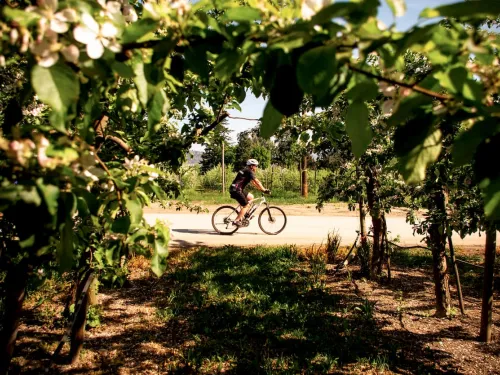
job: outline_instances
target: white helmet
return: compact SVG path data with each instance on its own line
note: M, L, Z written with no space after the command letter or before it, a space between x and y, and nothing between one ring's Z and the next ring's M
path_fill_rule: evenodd
M259 164L257 160L255 159L248 159L246 163L247 166L249 166L253 165L258 166Z

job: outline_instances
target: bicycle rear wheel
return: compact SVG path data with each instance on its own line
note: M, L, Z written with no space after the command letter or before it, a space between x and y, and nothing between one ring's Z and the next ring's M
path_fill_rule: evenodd
M238 213L234 207L230 206L220 206L214 213L212 217L212 225L215 231L220 234L227 235L233 234L235 232L239 229L237 226L233 226L232 222L236 219Z
M259 226L264 233L271 235L276 235L283 231L287 223L287 219L286 215L282 209L275 206L271 206L266 208L261 212L259 216L258 221Z

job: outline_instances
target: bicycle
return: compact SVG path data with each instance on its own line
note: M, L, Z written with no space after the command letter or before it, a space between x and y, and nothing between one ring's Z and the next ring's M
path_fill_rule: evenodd
M276 235L283 231L287 223L287 216L281 208L274 206L270 206L263 194L262 197L253 199L249 209L242 220L242 227L248 227L255 215L253 214L263 205L267 206L260 212L258 219L258 223L261 230L268 235ZM241 208L240 204L236 208L225 204L217 209L212 216L212 225L216 232L223 235L229 235L234 233L241 227L235 226L232 223L236 218ZM272 231L271 226L275 226L276 230Z

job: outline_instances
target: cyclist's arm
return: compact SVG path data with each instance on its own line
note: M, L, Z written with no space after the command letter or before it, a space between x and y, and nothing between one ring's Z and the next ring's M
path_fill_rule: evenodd
M255 178L251 181L253 185L259 189L259 190L264 192L266 190L262 184L259 180Z

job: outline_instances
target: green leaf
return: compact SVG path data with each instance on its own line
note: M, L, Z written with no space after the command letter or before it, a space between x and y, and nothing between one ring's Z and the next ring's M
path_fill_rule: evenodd
M65 222L61 225L60 234L61 238L57 246L57 259L60 266L61 272L67 271L72 268L73 262L74 240L73 221L68 217Z
M416 109L432 105L432 98L427 96L418 94L414 94L406 98L400 103L396 112L386 121L389 126L396 126L407 121L410 117L415 116Z
M500 131L500 124L496 119L491 118L477 122L470 128L464 131L458 135L453 144L452 155L454 164L457 166L462 166L471 162L474 155L479 145L487 138L494 135Z
M168 251L168 244L170 240L170 234L168 228L161 224L158 221L155 227L157 233L154 242L154 250L153 255L151 261L151 267L153 272L159 277L164 273L168 265L167 261Z
M164 190L159 186L155 183L151 183L149 186L158 199L162 200L167 199L167 196Z
M462 96L467 99L474 101L481 101L483 91L480 83L468 78L468 73L466 69L462 67L457 67L445 72L437 72L435 76L439 81L440 85L451 92Z
M99 206L99 202L97 201L96 196L85 189L79 188L77 188L73 190L76 195L84 200L89 211L92 215L97 215L98 213Z
M406 12L406 4L405 0L386 0L386 1L392 12L395 17L399 17L403 16Z
M334 18L343 18L354 12L359 8L358 4L351 2L349 3L343 2L337 3L337 2L323 8L311 18L311 24L323 24L329 22Z
M303 91L318 96L323 96L328 92L332 80L337 72L336 53L336 47L329 45L331 46L323 46L314 48L309 50L300 56L298 62L296 71L298 84Z
M214 69L215 75L218 78L222 79L226 79L231 77L233 73L237 72L240 68L243 61L241 54L234 50L228 50L219 55L216 61Z
M498 154L500 147L500 133L498 133L484 140L479 146L474 156L474 175L478 181L488 180L492 181L500 179L500 163L496 162L498 159Z
M481 189L483 193L483 198L485 203L484 208L485 216L490 220L496 221L500 219L500 178L492 180L488 179L483 180L480 184Z
M206 50L200 47L193 48L187 48L184 55L186 59L185 61L187 66L193 73L197 74L204 80L208 80L209 72L209 68Z
M19 199L20 199L27 204L31 204L37 206L41 204L42 200L39 193L35 187L33 186L21 186L17 189L14 191L18 191Z
M42 67L39 65L35 65L32 70L31 75L32 84L40 100L51 107L55 111L65 113L69 106L78 100L80 88L78 77L69 67L61 63L59 63L47 68Z
M44 184L42 179L40 178L36 180L36 184L41 195L47 207L49 214L53 216L57 214L58 206L58 200L60 192L59 188L57 186L48 184L49 185Z
M168 108L169 104L165 93L163 89L159 89L153 96L149 103L148 110L148 130L151 134L154 130L154 126L160 122L162 118L165 114Z
M436 161L440 154L442 147L442 137L440 129L432 130L432 126L416 128L417 124L412 122L408 125L398 128L395 137L395 152L400 155L398 166L400 172L407 183L414 184L418 183L425 178L426 170L428 165Z
M290 116L299 111L304 95L304 93L297 82L296 72L292 65L287 64L283 65L280 65L276 71L273 85L270 92L270 100L274 108L284 115L286 116Z
M131 220L130 216L126 215L128 216L123 216L116 219L113 223L111 227L111 230L116 233L127 234L130 228L131 224Z
M496 1L486 1L471 1L459 2L452 4L441 6L433 9L429 8L424 9L420 14L420 18L450 17L457 18L482 18L490 16L497 17L500 13L500 2Z
M122 36L122 43L127 44L125 43L130 43L135 42L147 34L154 31L158 29L159 23L158 21L148 18L144 18L137 21L126 27L124 32Z
M41 16L37 13L19 9L13 8L9 6L3 6L3 13L5 17L13 21L22 26L27 27L31 26L37 23Z
M129 236L127 238L126 242L130 244L134 244L133 243L145 240L148 233L147 229L141 228L134 232Z
M376 98L379 92L378 85L374 82L365 80L357 84L347 92L346 97L351 100L356 101L370 101Z
M136 86L139 98L140 101L144 108L147 108L148 98L148 84L145 75L144 70L144 66L143 62L135 62L133 68L135 76L134 76L133 80Z
M352 151L357 158L361 157L366 150L371 141L373 136L369 121L369 112L365 103L360 101L355 101L348 107L346 117L346 131L348 134L352 144Z
M309 133L305 132L301 133L300 137L300 141L304 143L306 143L310 140L310 136Z
M260 129L260 133L263 138L270 138L277 130L280 126L284 115L275 109L269 100L264 110L263 116Z
M116 73L123 78L130 79L134 77L134 70L128 65L122 62L114 61L111 65L112 70Z
M134 193L130 197L125 199L126 207L130 214L131 222L133 224L137 224L141 222L143 215L143 213L142 206L138 198Z
M250 22L261 19L261 15L258 9L242 6L244 7L240 7L232 8L225 10L225 18L232 21L239 22Z

